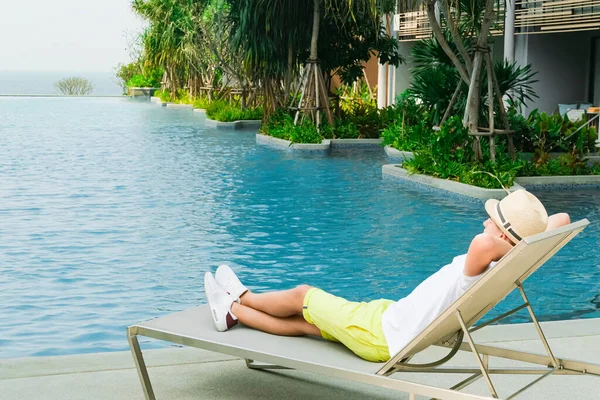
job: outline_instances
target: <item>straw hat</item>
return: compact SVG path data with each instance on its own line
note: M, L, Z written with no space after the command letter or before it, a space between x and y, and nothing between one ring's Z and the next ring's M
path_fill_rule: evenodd
M513 243L517 243L523 238L545 231L548 223L548 216L544 206L534 195L524 190L518 190L511 193L501 200L492 199L486 200L485 207L486 211L492 220L508 237Z

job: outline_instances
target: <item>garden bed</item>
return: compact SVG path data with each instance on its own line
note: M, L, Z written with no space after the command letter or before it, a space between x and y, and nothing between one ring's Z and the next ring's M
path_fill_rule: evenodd
M339 148L342 147L344 148L349 147L380 147L383 139L330 139L331 147Z
M128 87L128 90L129 96L134 97L142 97L153 96L156 91L160 90L160 88L152 87Z
M230 122L224 122L213 120L209 118L206 118L205 123L206 126L213 127L219 129L230 129L234 130L241 129L259 129L261 125L261 120L241 120Z
M177 103L167 102L169 103L165 103L165 104L167 108L186 109L191 109L194 107L190 104Z
M570 189L586 187L591 188L600 188L600 175L568 175L564 176L542 176L520 177L515 178L515 182L522 186L538 189Z
M281 139L260 133L256 135L256 140L257 144L271 145L271 146L293 150L308 152L321 152L326 153L332 148L359 148L368 147L372 148L381 146L381 139L323 139L321 143L295 143L289 140Z
M401 166L401 164L387 164L382 167L382 177L406 181L414 184L451 192L459 195L477 199L489 199L491 198L500 199L506 196L506 191L503 189L487 189L465 184L460 182L438 178L421 174L412 174ZM509 190L513 191L522 188L563 190L567 190L581 188L600 188L600 175L580 175L578 176L553 176L519 177L515 178L514 184Z
M385 146L384 149L387 155L390 159L405 160L413 159L414 155L413 156L413 152L407 151L402 151L397 149L390 146Z
M259 133L256 136L256 144L266 145L282 149L295 151L321 153L326 154L330 151L331 144L330 140L324 139L321 143L317 144L310 144L294 143L288 140L281 139Z
M450 180L442 179L420 174L412 174L401 166L401 164L387 164L382 167L383 178L401 180L410 183L414 185L427 187L450 192L454 194L473 199L501 199L505 197L507 193L504 189L486 189ZM522 188L519 184L515 183L510 189L512 191Z

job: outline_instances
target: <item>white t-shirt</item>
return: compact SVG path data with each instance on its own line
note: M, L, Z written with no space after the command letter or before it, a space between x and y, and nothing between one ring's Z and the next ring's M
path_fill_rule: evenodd
M389 306L382 316L382 327L388 345L390 356L394 355L400 351L418 335L435 319L481 278L483 274L471 277L464 275L464 269L466 258L466 254L454 258L452 263L443 267L420 284L406 297ZM492 262L488 268L493 267L496 263Z

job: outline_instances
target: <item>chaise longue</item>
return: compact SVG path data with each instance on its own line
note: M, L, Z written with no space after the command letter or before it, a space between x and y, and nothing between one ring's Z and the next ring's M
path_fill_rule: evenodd
M403 349L384 363L375 363L362 360L340 344L309 337L282 337L239 326L226 332L217 332L213 325L209 307L204 305L137 324L127 328L128 339L146 399L155 399L137 336L143 336L222 353L245 359L248 367L254 369L294 369L374 385L408 393L411 400L418 395L441 399L483 399L498 398L498 393L491 378L492 374L538 374L538 377L506 398L512 398L550 375L587 374L600 376L600 365L558 358L553 352L540 326L523 287L526 279L590 223L584 219L559 228L523 239L475 284ZM471 336L473 332L526 308L547 352L538 354L476 344ZM392 378L396 372L413 372L469 374L467 378L448 389ZM475 326L485 315L515 289L521 293L523 304L497 317ZM448 354L436 361L423 364L411 363L413 356L431 346L440 346L448 349ZM493 368L489 366L489 357L496 357L534 364L537 368ZM470 367L443 367L460 351L471 352L475 366ZM491 396L463 393L462 389L479 379L485 379Z

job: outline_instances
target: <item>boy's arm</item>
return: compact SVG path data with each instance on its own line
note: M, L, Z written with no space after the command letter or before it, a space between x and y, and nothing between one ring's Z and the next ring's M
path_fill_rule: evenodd
M497 261L505 255L513 246L504 240L485 233L483 233L476 236L472 241L468 250L464 270L464 274L467 276L476 276L484 272L492 261Z
M465 276L476 276L484 272L492 261L497 261L505 255L513 247L503 240L484 233L476 236L471 243L468 251L464 269ZM548 217L548 223L546 231L566 225L570 223L570 216L566 213L557 213Z
M566 213L558 213L552 215L548 217L548 222L546 230L547 231L566 225L570 223L570 216Z

